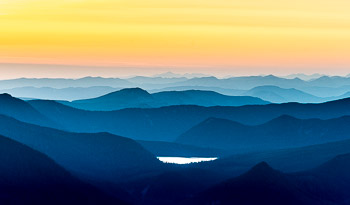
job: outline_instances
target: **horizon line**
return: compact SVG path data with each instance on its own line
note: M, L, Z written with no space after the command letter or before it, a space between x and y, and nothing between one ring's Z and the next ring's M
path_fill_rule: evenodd
M279 73L275 72L250 74L239 74L234 72L219 73L215 74L212 72L204 72L200 71L196 72L188 72L181 70L176 70L175 72L176 67L163 66L161 67L141 67L125 66L87 65L61 64L20 63L1 63L0 61L0 66L29 66L31 67L35 66L46 67L44 68L36 68L39 69L49 69L49 67L57 67L68 68L73 67L83 69L100 68L104 68L117 69L119 70L109 70L107 74L98 74L98 72L94 71L95 74L84 74L84 70L69 77L62 77L61 78L62 74L57 74L57 76L50 74L52 73L37 75L41 77L35 77L35 73L26 74L17 77L17 73L11 74L11 77L4 77L5 73L1 76L5 78L0 78L0 80L10 80L23 78L40 79L79 79L89 77L112 78L128 79L129 78L141 76L142 77L155 77L161 75L168 74L180 75L177 77L183 77L191 75L194 77L187 77L192 78L196 77L196 75L202 77L215 77L219 79L225 79L235 77L263 76L273 75L277 77L290 79L292 75L293 76L301 75L305 75L305 77L310 77L314 75L318 78L318 76L341 77L349 77L350 73L337 74L322 72L293 72ZM125 73L121 74L119 69L126 69L124 68L135 69L129 74ZM143 69L148 68L153 69L146 74ZM212 67L214 71L221 68ZM89 73L89 70L86 70L85 73ZM175 78L173 77L162 77L165 78ZM0 74L2 69L1 67L0 67ZM188 67L189 70L192 67ZM161 69L163 70L156 70Z
M0 81L14 80L27 79L40 80L45 79L52 80L56 79L69 80L78 80L86 78L91 78L112 79L117 79L126 80L137 77L155 78L172 79L176 79L183 78L190 79L211 78L215 78L219 80L221 80L233 78L256 77L269 77L269 76L288 80L299 79L303 81L308 81L318 79L324 77L331 77L329 78L335 77L350 78L350 74L346 75L331 75L315 73L311 74L298 73L294 73L287 75L282 76L278 75L271 74L251 75L241 75L233 76L219 77L212 75L193 77L186 77L185 75L197 74L200 75L205 75L207 74L197 73L188 73L182 74L170 72L166 72L166 73L161 73L154 75L133 75L121 77L110 77L98 76L88 75L80 77L74 78L75 77L70 78L56 77L29 77L7 78L0 78ZM314 75L318 75L319 76L313 78L307 79L303 79L299 77L287 77L289 76L293 76L295 75L303 75L308 76L310 77ZM181 75L177 77L167 77L159 76L157 75L167 74L167 73L171 73L175 75Z

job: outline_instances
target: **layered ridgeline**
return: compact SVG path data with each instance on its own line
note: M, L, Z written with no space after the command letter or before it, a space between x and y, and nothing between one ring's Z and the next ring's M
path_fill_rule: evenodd
M293 78L283 78L270 75L268 76L259 76L233 77L221 79L213 77L199 77L195 78L177 77L172 77L168 78L162 77L151 77L139 76L125 79L111 78L89 77L78 79L24 79L4 80L0 81L1 93L9 93L14 96L24 99L76 100L81 99L95 98L123 88L139 87L151 92L170 91L198 90L213 91L221 94L233 96L248 96L257 97L269 102L280 103L290 102L311 103L317 103L349 97L350 87L350 77L328 76L321 76L317 78L312 78L307 80L303 80L297 77Z
M350 140L339 141L314 145L295 148L281 149L264 151L242 154L237 154L220 158L214 161L191 165L197 168L219 171L223 175L231 175L231 176L240 174L246 171L251 167L260 162L265 161L275 168L285 172L291 172L302 171L313 168L337 156L349 153L350 147Z
M237 107L224 107L178 106L174 106L146 109L126 109L115 111L106 112L86 111L72 108L53 101L47 101L37 100L27 102L43 115L63 127L67 130L77 132L107 132L135 139L144 140L166 141L171 142L175 140L182 134L194 126L211 117L226 119L231 120L248 125L253 125L262 124L267 122L282 115L288 115L302 119L315 118L326 119L337 118L346 115L350 115L350 99L345 99L319 104L304 104L292 103L282 104L252 105Z
M264 162L255 166L248 172L238 177L226 181L212 187L189 200L187 204L208 204L212 203L227 204L243 204L241 205L258 204L274 205L283 204L302 204L309 205L332 204L338 205L350 203L350 196L349 192L350 184L350 154L338 156L318 167L307 171L291 174L286 174L272 169L269 165Z
M231 77L227 78L219 79L215 77L206 77L194 78L183 81L166 84L162 84L167 87L190 86L197 86L214 87L218 87L226 89L249 90L256 87L263 86L277 86L283 88L294 88L317 96L316 93L320 93L315 90L315 92L308 92L313 90L313 88L317 88L323 91L322 88L342 88L350 85L350 77L330 76L324 76L314 79L307 80L303 80L299 78L295 78L289 79L275 76L271 75L265 76L253 76ZM323 94L329 96L341 95L335 91L337 90L331 90L335 92L329 92ZM151 86L146 84L146 85L140 87L147 89L151 89L156 86ZM158 84L155 89L161 89L162 85Z
M176 141L177 143L221 149L234 150L238 152L245 152L261 150L268 150L294 147L298 147L348 139L350 139L350 130L346 128L350 123L350 117L348 116L328 120L312 119L301 120L287 115L283 115L279 117L261 125L249 126L229 120L214 118L210 118L195 126L180 136Z
M273 86L277 86L283 88L293 88L300 89L304 91L305 88L316 87L337 88L350 85L350 77L330 76L323 76L318 78L307 80L303 80L299 78L295 78L289 79L275 76L271 75L265 76L254 76L232 77L220 79L212 76L206 77L199 77L188 79L176 79L175 77L172 83L169 79L166 84L162 78L143 77L149 81L144 80L133 84L146 89L160 89L165 87L190 86L196 86L219 87L229 89L249 90L255 87L268 85Z
M342 99L350 97L350 86L345 86L338 88L314 87L304 88L303 91L293 88L281 88L277 86L259 86L247 91L242 93L241 95L250 96L256 97L273 103L285 103L289 102L310 103L320 103L329 101ZM318 96L310 94L308 92L317 94ZM326 93L333 93L327 95Z
M5 80L0 80L0 87L3 89L9 89L21 87L48 87L62 89L60 88L77 87L88 87L97 86L120 87L128 87L134 85L126 80L117 78L113 78L91 77L83 77L85 78L76 79L54 78L24 78Z
M104 194L95 188L76 179L68 172L45 155L24 145L4 137L0 135L0 203L5 204L78 204L127 204L121 201Z
M324 98L318 97L302 91L292 88L281 88L277 86L260 86L252 89L248 91L243 93L244 95L257 97L261 99L269 101L273 103L297 102L306 103L318 103L333 99L334 98ZM338 98L341 99L341 97Z
M0 134L22 143L47 155L69 171L77 176L91 180L114 182L119 180L121 176L132 176L138 174L145 174L152 170L156 170L161 168L161 164L154 155L144 149L141 145L130 139L106 133L95 133L91 134L77 133L71 133L21 122L12 118L0 114Z
M265 76L254 76L232 77L221 79L213 77L193 77L189 78L177 76L167 77L149 77L139 76L125 79L113 78L89 77L78 79L27 79L25 78L9 80L1 80L0 85L1 89L6 90L12 94L12 92L10 89L24 87L34 87L39 88L46 87L59 89L64 88L85 88L98 86L116 88L122 88L139 87L148 90L160 90L172 88L171 90L176 90L176 88L193 87L189 89L200 89L205 87L205 90L217 91L223 94L231 95L238 92L230 92L226 93L224 90L247 91L256 87L265 86L274 86L286 89L292 88L320 97L330 97L343 95L345 93L350 91L350 77L330 76L318 76L318 78L305 79L303 80L298 76L294 78L284 78L271 75ZM98 97L98 91L93 95ZM14 90L13 94L18 93L18 91ZM298 102L303 102L301 98Z
M64 104L77 108L86 110L107 111L117 110L125 108L151 108L175 105L188 105L211 106L234 106L268 104L268 102L255 97L245 96L227 96L211 91L201 91L197 90L181 91L174 91L162 92L151 94L146 91L139 88L131 88L113 92L97 98L82 100L78 100L71 102L61 102Z
M151 92L170 91L200 90L210 91L214 91L225 95L236 96L247 96L256 97L269 102L274 103L285 103L289 102L310 103L320 103L335 100L346 98L350 97L350 85L344 86L338 88L326 87L309 87L297 89L293 88L284 88L276 86L270 85L263 85L265 86L260 86L247 90L241 90L229 88L214 87L202 86L184 86L170 87L159 89L151 90Z
M305 103L317 103L350 97L350 86L345 86L338 88L324 88L312 87L303 89L303 91L293 88L283 88L276 86L268 86L260 86L247 90L240 90L216 87L198 86L186 86L168 87L160 89L153 89L147 90L151 93L154 93L176 91L210 91L219 93L223 95L234 96L249 96L259 98L266 101L274 103L296 102ZM6 89L0 90L0 93L7 93L25 100L36 99L44 99L68 101L95 98L114 92L121 90L123 88L119 88L104 86L94 86L90 87L74 87L62 88L40 87L18 87L10 89ZM308 92L317 94L317 96L308 93ZM163 102L164 105L167 102Z
M304 104L292 103L282 104L252 105L237 107L228 107L174 106L146 109L126 109L108 112L86 111L77 109L52 101L37 100L33 101L25 102L7 95L1 95L11 100L0 100L1 107L7 107L7 109L0 109L0 114L4 114L26 122L43 126L48 126L75 132L109 132L118 135L135 139L146 140L167 141L171 142L175 140L182 134L198 124L211 117L230 120L247 125L256 125L265 123L282 115L289 115L301 119L315 118L326 119L337 118L346 115L350 115L350 99L346 99L319 104ZM22 113L18 109L22 109L26 112L32 110L26 117L22 117ZM9 103L11 101L21 102L19 104ZM48 125L50 121L54 122Z
M15 98L8 94L0 94L0 114L11 116L15 118L24 122L30 122L36 124L43 125L41 126L60 127L52 121L50 120L35 109L29 104L22 100Z

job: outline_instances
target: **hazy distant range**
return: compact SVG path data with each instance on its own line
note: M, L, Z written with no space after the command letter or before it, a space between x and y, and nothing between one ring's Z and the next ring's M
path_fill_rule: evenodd
M94 98L126 88L141 88L151 93L155 93L163 91L173 91L200 90L213 91L224 95L233 96L250 96L274 103L294 102L309 103L316 103L350 97L350 77L314 75L310 76L301 74L291 76L279 77L271 75L265 76L255 76L233 77L220 79L212 76L190 75L183 76L166 72L165 74L151 77L139 76L124 79L115 78L88 77L77 79L64 79L60 78L54 79L36 79L24 78L0 81L0 93L8 93L14 96L24 99L46 99L71 101L76 100Z

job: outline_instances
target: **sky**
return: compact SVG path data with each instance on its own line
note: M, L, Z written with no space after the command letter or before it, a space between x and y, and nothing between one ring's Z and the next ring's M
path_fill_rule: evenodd
M0 0L0 78L29 77L49 77L62 76L73 77L89 75L97 76L146 75L170 71L178 73L201 73L217 75L241 75L311 73L321 73L343 75L350 73L350 0L344 0L230 0L61 0Z

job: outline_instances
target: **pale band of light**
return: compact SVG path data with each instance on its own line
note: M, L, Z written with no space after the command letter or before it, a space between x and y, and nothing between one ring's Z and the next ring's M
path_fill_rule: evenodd
M185 157L157 157L159 160L165 163L182 164L198 163L200 162L213 161L219 158L216 157L208 158L201 158L193 157L189 158Z

